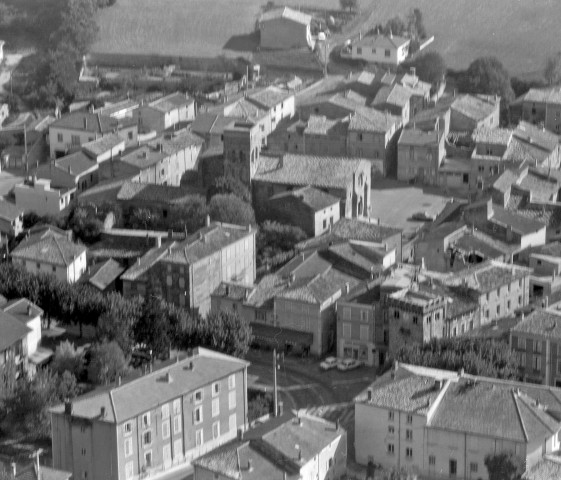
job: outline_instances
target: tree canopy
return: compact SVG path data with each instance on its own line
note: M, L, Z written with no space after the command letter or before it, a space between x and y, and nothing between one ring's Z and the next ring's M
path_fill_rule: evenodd
M525 470L525 459L517 455L513 451L503 452L491 455L491 454L486 455L484 462L489 474L489 480L521 480Z
M345 10L347 9L350 11L357 10L358 8L358 0L339 0L340 2L341 9Z
M436 85L440 83L444 78L446 74L447 68L446 64L442 56L437 52L433 51L429 51L421 54L406 64L409 67L415 67L416 73L420 80Z
M241 181L237 178L230 175L225 175L216 178L208 191L208 199L217 194L233 194L245 202L250 203L251 201L251 194L248 187Z
M556 85L561 83L561 52L559 52L547 58L544 70L544 78L548 85Z
M465 72L459 77L459 87L462 92L469 93L495 95L499 95L507 103L514 99L514 94L511 85L509 73L498 59L494 57L482 57L473 61Z
M209 213L213 221L217 221L239 225L246 225L255 224L255 214L251 205L232 194L219 194L212 197L209 203Z
M103 342L99 344L94 344L90 351L91 356L88 368L88 377L91 382L100 385L104 385L116 380L119 375L125 375L128 368L128 364L123 352L117 343L113 341L111 342Z

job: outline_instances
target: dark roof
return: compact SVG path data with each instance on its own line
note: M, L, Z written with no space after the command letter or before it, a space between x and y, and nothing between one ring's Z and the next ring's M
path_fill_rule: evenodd
M27 334L32 330L19 320L10 314L0 309L0 352L2 352L13 345L17 341L27 336Z
M243 360L199 347L194 352L192 356L171 364L119 386L114 386L108 389L99 389L89 394L76 398L72 401L73 409L72 416L112 423L119 423L137 416L156 407L186 394L247 367L248 363ZM50 410L60 414L64 412L64 405L57 405ZM105 418L100 418L101 407L105 407ZM166 382L166 376L169 372L172 382ZM188 368L192 362L193 368Z
M124 201L139 201L151 203L164 203L169 205L185 203L192 199L194 195L192 191L188 188L163 185L147 184L125 181L122 185L117 195L117 200Z
M101 134L109 133L115 130L119 127L119 121L108 116L86 112L73 112L65 115L51 124L49 128L62 128Z
M536 310L520 321L512 330L514 332L519 332L554 339L561 339L561 315L553 311L544 310Z
M544 228L544 225L538 221L518 214L493 204L493 216L491 220L493 223L497 223L507 227L511 227L513 231L517 232L523 235L536 232Z
M77 257L87 250L85 246L74 243L65 237L50 231L33 235L27 239L22 241L11 253L12 257L43 263L47 263L58 266L68 267Z
M530 123L521 120L516 129L514 130L513 135L518 139L525 142L530 143L549 151L553 151L559 145L561 138L557 135L543 128L540 128Z
M347 185L352 181L353 174L370 168L370 161L363 159L357 158L286 154L276 157L261 155L258 160L258 165L254 180L280 184L340 188L346 189Z
M98 289L103 291L122 274L126 270L118 262L112 259L108 259L107 261L93 265L85 276L81 277L86 281Z
M395 84L391 86L383 86L376 95L371 105L375 106L394 105L400 107L404 107L409 103L412 93L410 89L398 84Z
M228 298L233 300L244 301L249 295L253 291L254 287L252 286L241 285L236 283L221 282L217 288L213 291L212 296L224 298Z
M8 220L8 221L12 221L19 217L24 211L12 203L5 201L0 201L0 218Z
M339 204L340 200L339 198L312 187L307 186L299 189L280 193L270 198L268 201L281 204L285 208L290 208L291 205L300 204L315 212L323 210L331 206Z

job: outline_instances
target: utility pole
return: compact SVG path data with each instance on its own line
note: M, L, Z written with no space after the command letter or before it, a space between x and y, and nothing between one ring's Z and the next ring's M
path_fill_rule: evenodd
M276 348L274 348L273 351L273 367L274 395L274 417L278 416L278 398L277 377L277 357Z

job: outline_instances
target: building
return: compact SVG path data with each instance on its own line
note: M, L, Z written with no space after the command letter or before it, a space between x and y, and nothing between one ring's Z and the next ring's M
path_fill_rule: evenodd
M48 179L38 179L34 176L30 181L23 183L14 185L15 200L16 206L26 212L34 212L40 215L56 215L63 211L69 206L71 201L75 198L76 192L76 188L57 188L51 187L51 181Z
M485 128L493 129L499 127L500 115L500 97L494 96L475 94L463 94L447 99L443 100L447 103L451 102L450 108L451 112L450 123L451 121L450 130L461 132L470 132L478 129Z
M314 44L311 33L311 26L312 16L288 7L270 10L262 15L258 23L258 29L260 33L260 47L266 49L289 49L306 47L313 48Z
M210 295L222 281L251 285L255 279L255 242L256 230L246 227L207 221L207 226L182 241L170 241L150 250L125 272L121 277L123 284L123 295L126 297L145 296L151 282L156 282L161 289L163 298L177 305L187 308L192 312L206 313L210 308Z
M369 160L354 158L320 157L305 155L284 154L279 156L259 156L256 162L255 172L253 176L252 186L255 205L264 205L267 200L276 194L291 190L295 187L311 186L341 199L341 217L354 218L370 217L371 176L371 166Z
M86 112L73 112L63 116L57 120L50 124L48 137L50 149L50 155L52 159L67 155L68 151L107 135L111 135L117 132L125 139L126 148L137 144L138 127L135 121L129 118L117 119L107 116Z
M17 237L23 230L23 210L10 202L4 201L0 201L0 244L8 237Z
M409 54L410 39L396 36L390 34L389 36L383 35L371 35L365 36L356 42L351 44L349 54L352 59L385 64L398 65L405 61Z
M400 84L394 84L390 86L382 86L376 95L371 105L374 108L384 112L387 111L392 115L398 117L402 125L406 125L409 121L410 116L412 92L409 88L405 87Z
M265 216L270 219L282 223L296 226L301 228L308 236L315 237L324 233L340 220L340 199L334 196L312 187L303 187L298 189L277 194L272 197L267 201L266 212Z
M125 139L120 134L116 133L107 135L82 145L82 151L98 164L106 161L115 159L124 152L126 143Z
M176 92L171 94L157 99L139 107L139 108L132 110L132 118L137 124L139 130L146 133L153 131L160 133L181 123L192 121L195 117L195 103L193 98L179 92Z
M430 478L489 479L484 456L510 451L523 458L527 471L538 463L546 453L558 454L560 446L558 436L561 426L556 414L561 406L558 392L543 387L464 374L463 370L455 372L395 363L395 368L380 377L355 399L355 436L356 462L365 465L371 460L387 468L404 469Z
M119 279L121 274L125 271L125 268L118 262L112 259L107 260L88 266L87 270L81 278L80 282L87 283L101 292L122 291L121 283Z
M194 460L238 436L238 431L247 429L247 361L197 347L190 356L130 381L101 390L96 394L79 397L51 409L53 467L72 471L74 478L96 480L140 479L149 476L156 478L171 469L177 472L188 469Z
M559 192L561 189L561 175L556 171L552 171L546 169L531 167L526 167L517 171L507 170L501 175L493 185L493 202L506 208L512 203L517 203L517 197L525 197L528 203L557 203L559 199Z
M540 309L532 312L527 316L522 315L521 320L510 330L510 347L517 355L519 360L520 376L525 382L561 387L561 314L555 310L544 310Z
M92 112L118 119L132 116L132 112L140 106L140 102L135 100L128 99L113 103L106 103L105 106L98 108Z
M194 480L224 480L237 479L241 480L284 479L306 479L313 478L318 480L341 479L346 473L347 451L347 436L345 430L339 426L339 422L333 423L312 416L285 414L247 431L238 439L194 461Z
M13 365L15 378L19 377L26 373L28 369L27 337L32 333L30 328L10 314L0 310L0 362L2 366L7 365Z
M408 89L411 94L410 103L410 116L412 118L428 107L431 99L431 94L432 86L430 83L421 81L416 74L416 68L411 66L409 73L405 73L397 78L397 83Z
M62 189L76 190L77 194L97 184L99 180L99 168L98 163L94 161L83 152L79 151L46 163L38 167L35 172L35 176L39 179L45 179L50 180L51 187Z
M26 348L27 356L32 362L35 358L35 355L40 345L42 335L41 328L43 310L33 303L25 298L22 298L10 301L5 305L0 308L3 312L10 315L28 328L28 333L26 337Z
M64 283L76 283L86 270L86 247L75 243L68 239L67 234L54 228L50 227L45 230L33 233L19 244L11 253L12 262L21 265L30 273L41 273L53 275L60 281Z
M251 94L247 96L247 100L263 110L268 111L270 126L270 131L274 131L283 119L292 118L295 113L295 98L294 94L275 86L269 86L264 89Z
M539 89L533 88L513 102L511 109L519 115L522 120L529 122L535 125L541 125L548 130L557 134L561 134L561 88L557 87L551 87L549 88Z

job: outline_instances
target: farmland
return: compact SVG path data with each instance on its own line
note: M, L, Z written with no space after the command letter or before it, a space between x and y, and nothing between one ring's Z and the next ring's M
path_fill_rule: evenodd
M451 68L459 69L467 67L470 61L479 56L494 55L500 58L513 75L541 72L546 56L559 49L556 24L561 16L561 1L554 0L361 0L361 7L372 24L383 23L389 18L398 14L404 15L411 7L421 8L428 31L437 37L432 47L442 53ZM108 53L135 53L206 57L220 55L234 56L247 55L255 45L255 39L248 36L254 29L255 21L265 0L117 0L116 5L100 12L100 36L92 51ZM338 8L339 0L286 0L285 4L324 8ZM372 25L365 25L363 31L367 30Z

